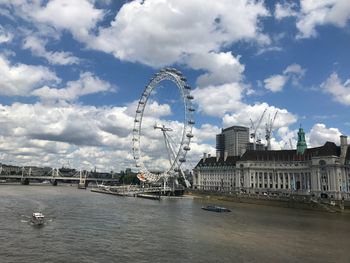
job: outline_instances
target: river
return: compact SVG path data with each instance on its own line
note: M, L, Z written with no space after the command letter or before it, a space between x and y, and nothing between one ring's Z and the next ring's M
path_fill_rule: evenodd
M283 208L234 203L223 204L233 211L230 213L218 213L205 211L200 208L208 202L202 199L183 198L179 199L169 199L158 201L127 197L121 197L97 193L68 186L43 186L0 185L0 263L16 262L63 262L229 262L350 262L350 214L338 214ZM28 220L33 211L41 211L46 217L47 223L41 227L31 225Z

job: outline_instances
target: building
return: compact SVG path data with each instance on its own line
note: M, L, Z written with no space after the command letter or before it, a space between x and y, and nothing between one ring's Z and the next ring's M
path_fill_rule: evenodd
M249 128L240 126L233 126L228 128L222 129L222 130L221 134L216 135L216 147L217 155L221 156L225 156L224 155L226 151L228 156L237 156L242 155L245 151L249 142Z
M298 195L308 195L319 198L330 198L335 200L350 199L350 148L348 145L346 136L340 136L340 147L332 142L326 142L323 146L312 148L306 148L304 129L300 128L298 134L298 146L296 150L267 150L263 151L253 150L248 150L241 156L231 157L219 156L208 158L202 158L195 167L193 173L193 187L197 189L216 191L286 196L293 194Z
M259 142L258 141L255 145L255 150L261 151L262 150L266 150L266 146L263 144ZM249 150L254 150L254 143L250 142L248 143L247 144L246 149Z
M237 160L241 157L237 156L229 156L225 155L221 157L218 156L214 157L207 157L205 153L203 157L199 162L193 171L193 188L197 189L215 191L223 191L225 192L234 191L238 186L235 179L235 169Z

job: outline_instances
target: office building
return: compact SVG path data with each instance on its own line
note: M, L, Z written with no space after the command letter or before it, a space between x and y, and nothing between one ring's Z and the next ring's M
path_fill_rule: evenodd
M216 147L217 155L222 156L224 156L225 152L227 153L227 156L238 156L242 155L245 151L249 142L249 128L240 126L233 126L228 128L222 129L222 130L221 134L216 135Z

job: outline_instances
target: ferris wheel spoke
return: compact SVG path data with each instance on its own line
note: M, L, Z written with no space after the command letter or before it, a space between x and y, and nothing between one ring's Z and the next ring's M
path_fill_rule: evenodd
M171 166L173 162L172 160L174 159L171 157L174 157L174 153L173 152L170 144L167 138L167 136L166 132L163 132L164 139L165 145L168 155L168 158L169 160Z
M165 133L165 139L167 142L168 147L172 157L171 159L170 157L168 158L172 160L171 163L175 162L176 160L176 153L175 149L174 144L172 144L171 138L168 133Z

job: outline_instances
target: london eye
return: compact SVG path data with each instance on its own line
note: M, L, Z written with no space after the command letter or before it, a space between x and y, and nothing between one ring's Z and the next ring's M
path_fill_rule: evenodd
M134 122L133 135L133 155L138 171L138 177L140 181L151 183L158 183L163 182L165 184L171 179L177 182L181 178L186 186L190 186L182 169L183 164L186 162L186 156L190 149L190 142L193 136L192 130L195 123L194 118L193 96L191 94L191 88L187 83L186 79L181 72L173 68L166 68L161 70L152 77L142 93L137 105ZM168 102L178 106L176 109L171 108L170 118L149 118L147 112L152 111L152 105L158 106L168 104L155 101L156 96L163 96ZM177 90L175 94L167 95L163 92L165 85L170 82L170 90ZM152 148L153 144L157 144L159 146ZM158 151L158 156L152 155ZM149 138L154 138L153 143ZM173 118L176 114L177 119Z

